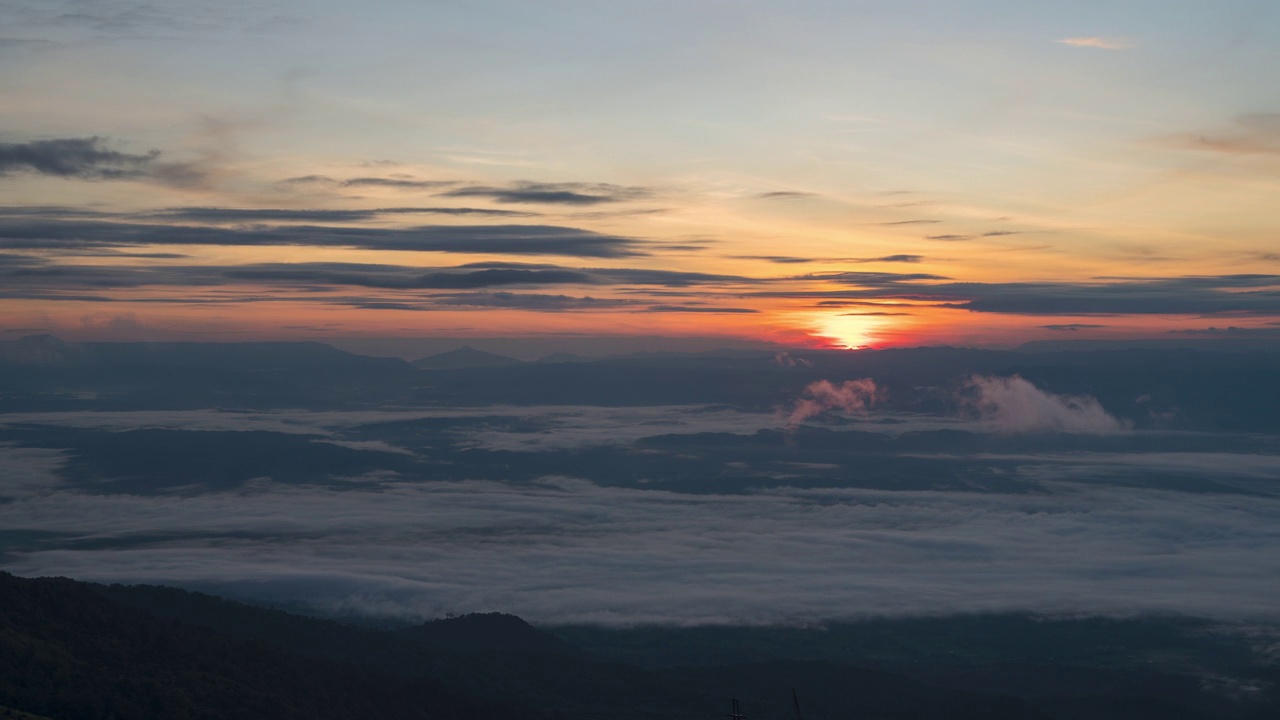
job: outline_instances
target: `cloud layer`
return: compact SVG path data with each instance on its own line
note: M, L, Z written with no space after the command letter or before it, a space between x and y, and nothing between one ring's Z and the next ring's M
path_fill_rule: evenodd
M840 618L994 611L1119 615L1177 613L1233 620L1280 621L1273 580L1280 571L1280 503L1274 484L1280 465L1276 454L1216 452L1029 452L989 460L1020 484L1003 493L775 484L752 492L719 492L713 479L682 493L648 488L642 477L631 487L605 487L577 477L548 474L527 483L466 479L466 468L437 469L420 478L379 472L328 485L284 484L261 477L228 491L150 496L79 491L55 474L68 457L58 450L0 447L0 526L6 527L3 568L26 575L57 574L107 581L176 583L270 601L314 603L321 608L424 619L452 612L502 610L545 623L664 624L808 622ZM626 446L647 435L708 432L727 439L777 425L776 417L712 407L592 408L547 407L344 413L117 412L8 416L7 421L111 428L246 429L323 434L347 427L450 428L474 453ZM1002 402L1010 427L1076 428L1108 423L1085 401L1064 400L1008 379L986 380L985 392ZM807 393L816 402L850 405L869 402L871 388L830 383ZM866 417L859 428L948 427L965 427L959 418ZM388 451L396 448L367 440L346 446ZM1137 487L1127 480L1154 471L1157 480ZM503 424L496 413L520 413L520 422ZM1180 478L1195 478L1197 492L1181 489ZM1028 404L1009 410L1009 396Z
M543 622L643 623L802 622L837 618L986 611L1123 614L1169 612L1237 619L1280 619L1272 580L1280 569L1280 503L1270 499L1060 486L1047 495L1013 496L923 492L781 490L750 496L697 495L598 487L572 478L546 478L538 488L471 482L387 485L376 491L278 490L190 498L94 497L58 492L0 507L7 528L63 537L45 549L11 557L6 568L22 574L60 574L107 581L163 581L370 613L425 619L449 612L503 610Z

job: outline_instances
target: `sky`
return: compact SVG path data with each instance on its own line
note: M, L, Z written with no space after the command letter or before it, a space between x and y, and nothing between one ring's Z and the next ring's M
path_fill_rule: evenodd
M425 2L245 1L0 0L0 339L45 332L76 340L659 336L806 346L1007 345L1042 339L1264 336L1280 334L1280 84L1280 6L1267 0L1083 2L939 1Z

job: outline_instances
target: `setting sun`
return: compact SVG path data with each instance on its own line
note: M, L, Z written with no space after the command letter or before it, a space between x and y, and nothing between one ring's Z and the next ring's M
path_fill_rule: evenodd
M818 316L816 336L829 339L838 347L853 349L874 346L880 338L879 332L889 324L885 318L869 316L865 314L845 312Z

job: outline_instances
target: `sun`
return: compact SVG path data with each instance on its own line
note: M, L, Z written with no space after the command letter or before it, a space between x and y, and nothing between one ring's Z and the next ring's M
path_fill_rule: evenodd
M824 314L814 318L817 328L813 334L819 337L829 339L838 347L853 349L874 346L878 338L877 331L883 328L886 323L884 319L856 313L843 313L839 314Z

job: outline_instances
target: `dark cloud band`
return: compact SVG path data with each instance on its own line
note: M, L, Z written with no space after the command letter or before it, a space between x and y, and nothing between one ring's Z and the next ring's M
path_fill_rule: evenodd
M160 153L156 149L144 154L130 154L109 149L105 140L97 136L85 138L71 138L0 144L0 175L24 171L54 176L89 180L134 179L147 176Z
M505 187L481 186L464 187L439 194L444 197L470 198L474 197L487 198L500 203L552 204L585 206L641 199L653 195L652 191L646 188L622 186L605 183L549 183L519 182Z
M1122 315L1126 314L1203 315L1230 314L1261 315L1280 314L1280 276L1255 274L1142 279L1117 278L1077 283L1015 283L929 282L948 278L925 274L865 273L847 272L804 276L798 279L819 280L852 286L848 289L805 291L757 291L756 296L840 300L901 300L928 303L975 312L1032 315Z
M545 225L512 225L466 226L425 225L407 228L360 228L301 225L266 227L215 227L86 221L14 219L0 222L0 249L56 250L164 245L348 247L374 250L525 255L554 255L605 258L616 258L643 255L640 242L632 238L602 234L575 228Z

